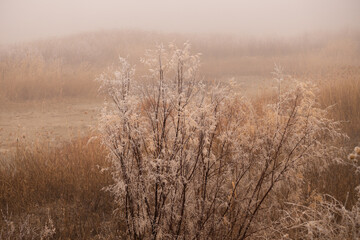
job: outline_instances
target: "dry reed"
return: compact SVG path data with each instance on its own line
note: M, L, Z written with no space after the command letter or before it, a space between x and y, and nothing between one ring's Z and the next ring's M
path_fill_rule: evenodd
M6 220L12 222L15 230L9 239L18 239L27 219L31 219L27 225L28 229L39 229L45 224L48 217L52 219L56 232L54 238L59 239L94 239L106 234L109 239L116 234L112 221L113 202L110 194L102 189L112 183L111 175L106 171L102 173L101 169L109 166L105 159L106 152L97 139L92 140L87 137L71 141L55 148L49 148L44 144L33 146L24 146L20 144L14 154L1 160L0 171L0 207L2 214L0 221L0 238L5 239L10 236Z

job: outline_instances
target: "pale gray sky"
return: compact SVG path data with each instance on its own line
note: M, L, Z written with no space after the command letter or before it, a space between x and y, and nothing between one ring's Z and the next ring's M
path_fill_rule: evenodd
M343 29L360 29L360 0L212 0L66 0L0 0L0 43L11 43L58 35L72 34L77 32L112 29L127 29L131 28L172 32L227 33L246 36L285 36L315 31L335 31Z

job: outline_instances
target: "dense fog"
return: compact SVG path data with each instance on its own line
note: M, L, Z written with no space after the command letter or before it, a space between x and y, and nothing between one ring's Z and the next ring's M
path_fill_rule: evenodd
M305 0L243 0L239 1L233 0L213 0L209 1L203 0L194 1L188 0L177 1L173 0L155 0L151 1L139 0L135 1L125 0L97 0L0 0L0 43L4 44L38 39L46 37L70 34L79 32L116 29L132 29L168 32L201 33L219 33L234 34L249 37L277 37L290 36L319 31L351 31L360 27L360 1L354 0L319 0L315 1Z

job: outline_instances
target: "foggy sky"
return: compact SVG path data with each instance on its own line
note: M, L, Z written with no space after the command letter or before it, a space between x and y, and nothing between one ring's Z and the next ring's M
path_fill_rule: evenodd
M65 35L78 32L113 29L128 29L151 30L167 32L198 33L223 33L247 36L287 36L316 31L335 31L343 29L360 29L360 0L0 0L0 43L12 43L59 35Z

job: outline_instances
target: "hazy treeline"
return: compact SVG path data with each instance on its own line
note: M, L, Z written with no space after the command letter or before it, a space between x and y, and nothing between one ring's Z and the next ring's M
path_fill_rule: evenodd
M98 85L93 80L110 65L116 64L119 55L123 57L129 56L129 61L135 63L141 58L143 52L157 44L172 42L179 44L188 41L192 44L192 48L194 52L202 53L201 73L208 80L226 80L230 77L257 76L270 76L275 63L283 66L287 73L298 76L317 75L323 77L330 72L345 68L354 68L360 64L360 33L316 34L301 35L297 38L249 39L227 35L163 34L159 32L130 31L114 31L92 32L63 37L35 41L16 45L2 46L0 53L0 99L17 101L63 97L91 97L96 96ZM144 65L137 67L137 75L142 76L145 72Z

